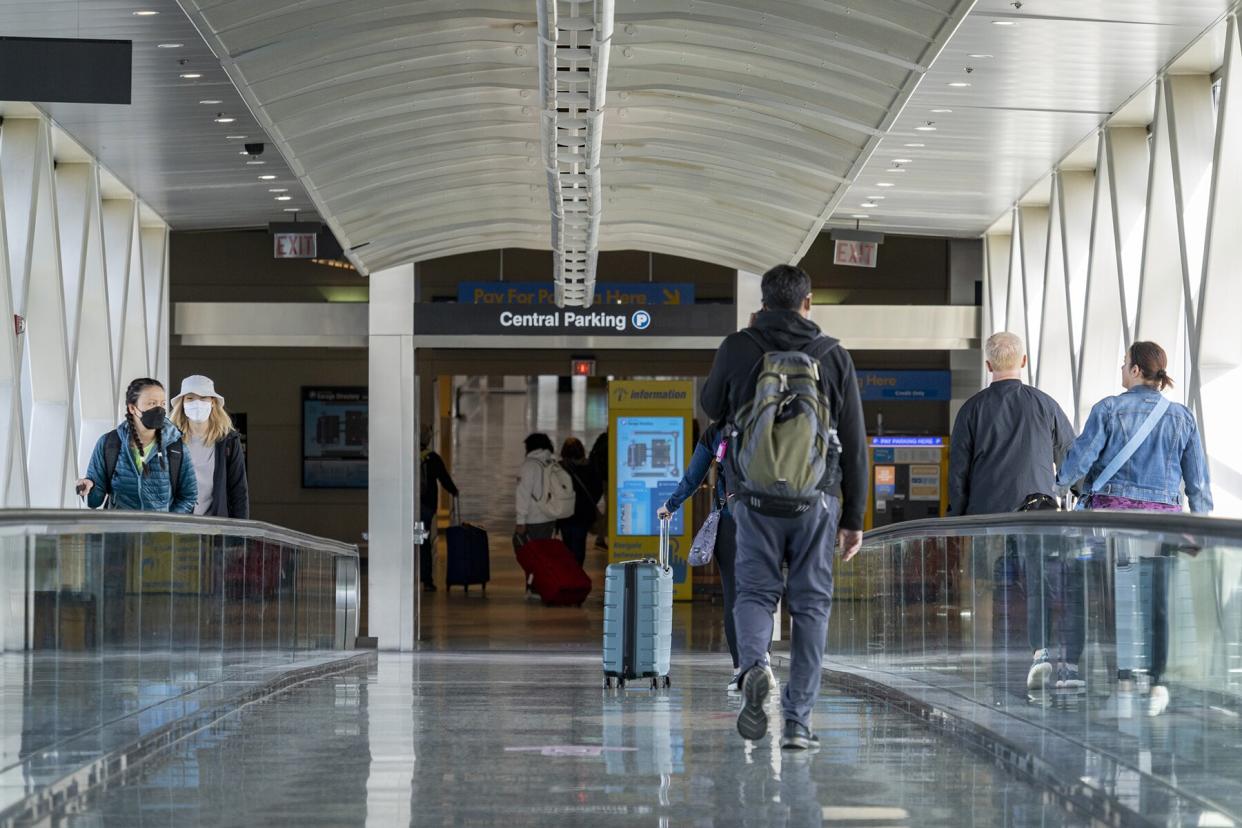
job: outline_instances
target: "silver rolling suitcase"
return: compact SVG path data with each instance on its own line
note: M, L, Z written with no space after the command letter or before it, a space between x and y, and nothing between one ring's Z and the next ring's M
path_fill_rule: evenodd
M603 667L606 687L623 687L628 680L650 680L652 687L671 686L670 678L673 575L669 562L669 520L663 520L660 527L659 560L646 559L621 562L607 566L605 581L603 651Z

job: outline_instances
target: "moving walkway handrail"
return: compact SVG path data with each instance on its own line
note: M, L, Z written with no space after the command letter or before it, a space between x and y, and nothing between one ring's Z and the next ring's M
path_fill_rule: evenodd
M339 557L359 558L357 546L258 521L152 512L140 512L116 510L50 509L0 509L0 536L40 534L82 535L124 532L157 533L255 538L301 548L322 551Z
M1072 536L1089 536L1101 530L1124 534L1141 534L1188 535L1207 538L1235 540L1242 546L1242 520L1183 513L1155 513L1090 510L1063 512L1052 511L1003 513L999 514L912 520L867 531L864 536L864 548L879 543L935 537L948 537L1013 534L1025 530L1046 533L1054 529L1068 530Z

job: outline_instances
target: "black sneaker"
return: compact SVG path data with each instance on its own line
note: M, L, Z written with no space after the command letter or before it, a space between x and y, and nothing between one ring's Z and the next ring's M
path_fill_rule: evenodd
M817 749L820 744L819 737L812 732L806 727L795 721L787 720L784 727L781 743L782 749L802 750Z
M770 690L770 682L766 672L761 666L748 669L742 679L741 690L744 702L737 719L737 729L741 736L752 741L761 739L766 735L768 722L765 706Z

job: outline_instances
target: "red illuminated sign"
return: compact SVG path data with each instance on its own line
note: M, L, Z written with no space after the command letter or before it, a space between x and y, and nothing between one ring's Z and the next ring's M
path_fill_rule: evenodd
M273 235L274 243L274 259L312 259L317 257L317 238L315 233L277 233Z
M596 362L592 359L575 359L571 361L571 374L574 376L591 377L595 376Z
M878 256L878 244L874 242L860 241L836 240L834 252L834 264L838 265L875 268Z

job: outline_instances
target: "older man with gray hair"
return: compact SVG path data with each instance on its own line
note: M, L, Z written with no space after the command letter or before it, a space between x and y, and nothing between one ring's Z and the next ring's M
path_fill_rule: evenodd
M1030 494L1056 494L1056 470L1076 436L1072 426L1058 404L1047 394L1021 381L1028 362L1022 339L1011 332L993 334L986 342L987 367L992 379L990 386L969 399L960 410L952 432L949 480L949 515L970 515L1016 511Z

